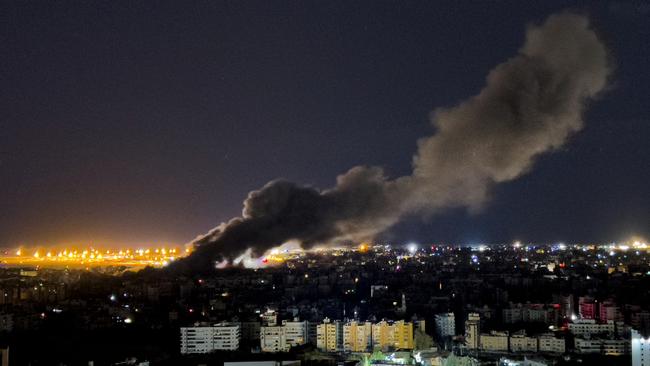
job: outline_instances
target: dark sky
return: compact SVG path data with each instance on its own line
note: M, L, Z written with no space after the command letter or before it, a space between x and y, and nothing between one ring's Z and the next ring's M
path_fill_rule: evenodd
M612 52L616 68L610 90L588 108L586 127L562 150L539 160L532 172L517 180L498 187L484 212L472 215L458 209L432 217L407 219L388 235L398 241L446 242L553 241L605 241L629 238L631 234L650 236L650 13L650 4L641 2L601 3L495 1L491 2L375 1L18 1L1 2L0 8L0 247L80 241L139 243L160 242L183 243L241 212L241 202L247 193L278 177L326 188L334 184L336 175L357 164L383 165L392 177L409 173L417 138L433 133L428 117L433 108L452 105L480 91L491 68L515 54L523 41L525 25L567 8L587 13Z

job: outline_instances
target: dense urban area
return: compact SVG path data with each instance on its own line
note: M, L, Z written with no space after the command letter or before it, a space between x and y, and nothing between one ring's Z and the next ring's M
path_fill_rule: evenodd
M123 267L76 269L5 265L0 270L0 341L7 364L16 365L149 365L236 365L240 362L263 361L271 365L292 365L298 361L305 365L412 365L435 366L466 365L648 365L650 341L650 254L646 243L636 242L627 244L582 245L556 244L543 245L521 244L458 246L415 246L363 245L357 248L283 252L275 255L273 264L255 269L234 266L205 273L179 275L164 269L147 268L136 273Z

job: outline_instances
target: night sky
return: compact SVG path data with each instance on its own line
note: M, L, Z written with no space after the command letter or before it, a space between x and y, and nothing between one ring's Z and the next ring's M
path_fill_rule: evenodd
M133 244L160 242L184 243L241 212L241 203L247 193L278 177L323 188L333 187L337 175L358 164L383 166L391 177L409 174L417 139L433 133L428 114L437 107L452 106L482 89L488 71L515 54L523 41L526 25L566 9L586 13L610 49L615 70L608 91L590 105L585 117L586 126L559 151L542 157L531 172L517 180L497 186L483 212L471 214L459 208L428 217L410 217L383 236L398 242L485 242L534 241L601 242L650 235L650 4L641 2L586 3L499 1L495 2L371 1L78 1L4 1L0 8L0 247L84 241Z

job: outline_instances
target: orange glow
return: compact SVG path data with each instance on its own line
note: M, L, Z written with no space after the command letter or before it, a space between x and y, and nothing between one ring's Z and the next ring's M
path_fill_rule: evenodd
M370 244L368 243L361 243L358 248L358 252L360 253L364 253L368 252L370 248Z
M11 266L30 265L42 267L75 267L84 268L108 266L123 266L131 268L142 268L146 266L163 267L183 256L189 254L191 250L183 250L179 247L174 249L167 246L162 248L144 249L133 249L129 248L117 249L75 248L70 247L57 249L51 247L47 250L42 249L36 249L29 254L25 254L26 250L19 249L10 254L0 255L0 263ZM185 255L179 255L175 253L182 253Z

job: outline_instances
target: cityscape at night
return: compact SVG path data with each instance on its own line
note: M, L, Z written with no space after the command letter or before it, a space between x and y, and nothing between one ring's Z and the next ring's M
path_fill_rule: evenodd
M10 0L0 2L0 217L0 366L592 366L650 366L650 2L643 1L584 1L212 0Z

